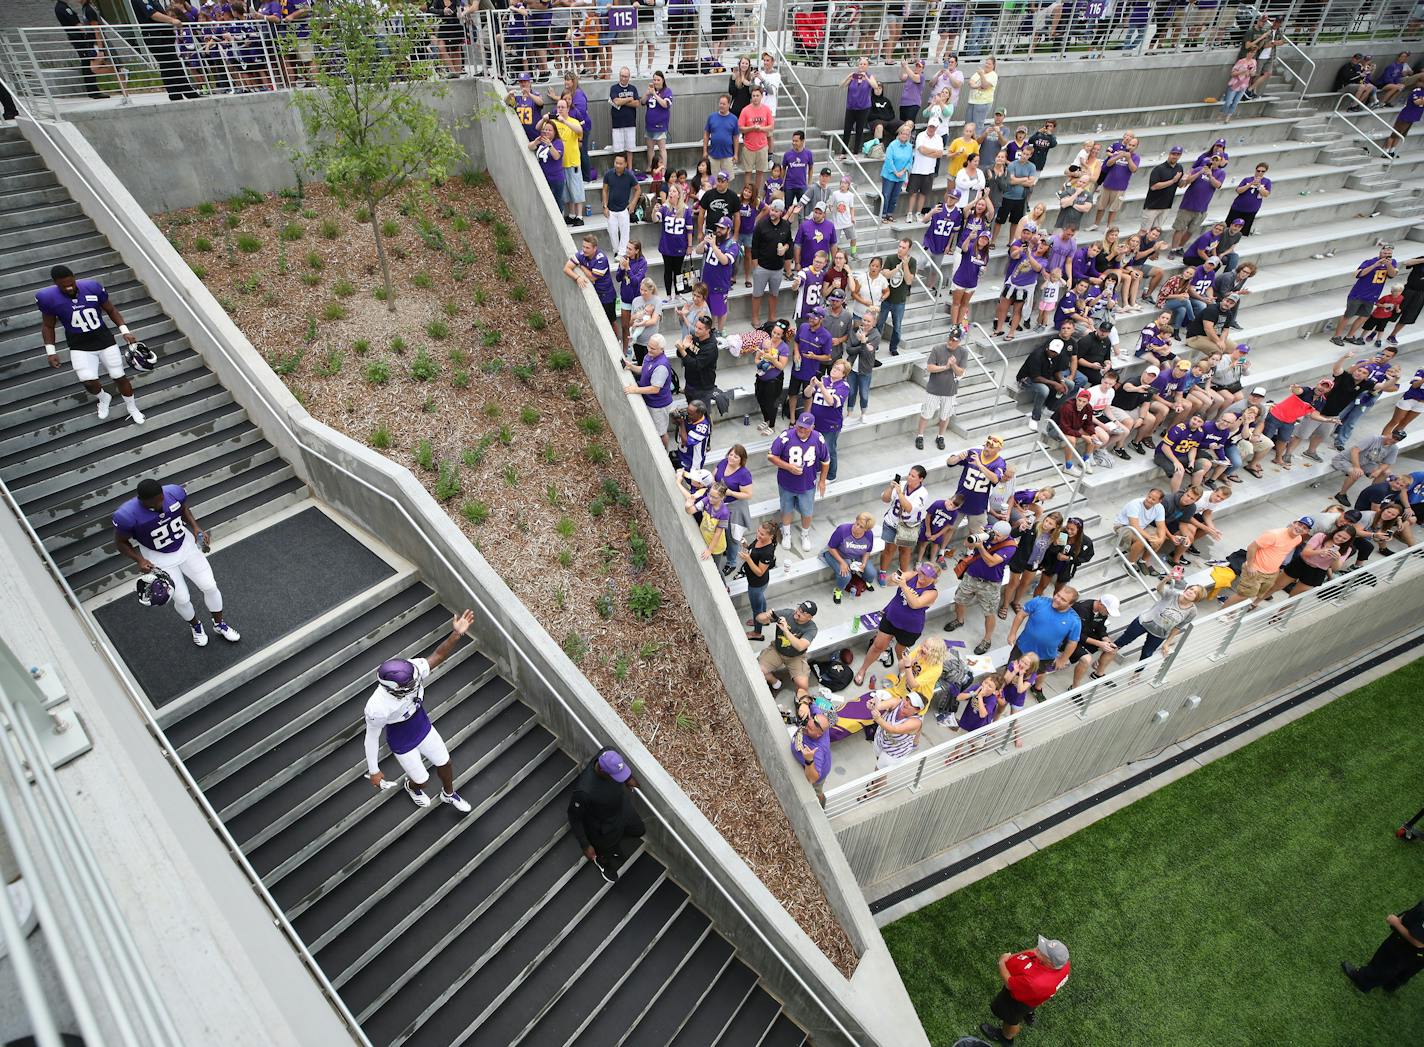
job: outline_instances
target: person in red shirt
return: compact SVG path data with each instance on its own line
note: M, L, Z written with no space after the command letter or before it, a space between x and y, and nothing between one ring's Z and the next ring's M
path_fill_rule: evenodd
M991 1003L991 1010L1002 1021L999 1029L986 1022L980 1025L980 1032L988 1039L999 1044L1012 1044L1022 1025L1033 1021L1034 1009L1050 999L1068 979L1071 970L1068 948L1061 941L1039 937L1035 949L1000 956L998 963L1000 976L1005 985Z

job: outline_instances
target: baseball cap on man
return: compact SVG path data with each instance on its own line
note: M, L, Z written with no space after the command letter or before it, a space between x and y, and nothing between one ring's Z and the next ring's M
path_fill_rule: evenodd
M1263 387L1257 387L1251 389L1250 395L1263 397L1267 395L1267 390Z
M815 417L811 412L807 411L800 414L796 421L796 427L803 428L813 429L815 425Z
M781 199L774 199L769 206L771 211L779 213L783 213L786 209L785 201Z
M723 216L717 223L717 228L722 229L730 229L734 226L732 220L728 217Z
M1309 528L1313 528L1315 524L1313 517L1306 515L1301 517L1295 522Z
M1184 151L1182 146L1178 145L1173 145L1168 151L1168 155L1180 154Z
M796 610L813 617L816 615L818 609L816 603L811 600L805 600L797 605Z
M1099 602L1101 602L1109 617L1116 617L1120 612L1120 601L1116 596L1108 594L1101 597Z
M1069 952L1066 946L1061 941L1054 939L1047 939L1040 935L1038 939L1037 950L1053 969L1060 969L1069 963Z
M997 538L1002 538L1007 537L1012 533L1012 528L1008 521L999 520L994 523L990 529L991 534Z
M611 749L601 754L598 759L598 767L614 781L619 783L626 782L631 775L631 771L621 754Z
M1232 219L1230 224L1234 226L1244 226L1245 221L1244 218L1239 217Z
M730 180L728 173L725 171L718 171L715 178L715 181L721 182Z

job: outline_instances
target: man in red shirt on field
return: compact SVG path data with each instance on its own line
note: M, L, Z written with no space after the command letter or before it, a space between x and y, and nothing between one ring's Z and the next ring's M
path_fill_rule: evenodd
M1067 980L1071 971L1068 948L1060 941L1039 936L1036 948L1015 954L1004 954L998 959L999 973L1005 985L991 1003L991 1010L1002 1021L999 1029L986 1022L980 1025L980 1032L990 1041L1011 1045L1024 1022L1032 1023L1035 1008L1050 999Z

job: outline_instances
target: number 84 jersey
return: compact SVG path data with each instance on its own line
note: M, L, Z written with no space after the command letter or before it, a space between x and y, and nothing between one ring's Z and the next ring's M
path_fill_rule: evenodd
M182 518L182 511L187 498L186 490L180 485L163 485L163 503L157 511L145 508L136 497L124 502L114 514L112 520L116 532L135 541L147 551L161 553L176 553L182 548L188 533Z
M94 280L77 280L75 294L72 298L54 284L42 289L35 294L37 305L43 315L56 318L65 329L67 346L72 350L95 352L110 348L116 341L106 327L101 309L108 300L108 295L102 284Z

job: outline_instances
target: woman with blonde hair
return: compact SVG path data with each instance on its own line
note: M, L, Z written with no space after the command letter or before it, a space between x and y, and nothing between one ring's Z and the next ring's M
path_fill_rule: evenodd
M1003 672L1002 702L995 714L996 720L1006 716L1013 717L1024 709L1029 692L1036 687L1040 662L1039 655L1027 652L1010 662ZM1023 747L1016 725L1010 724L1009 729L1016 747Z

